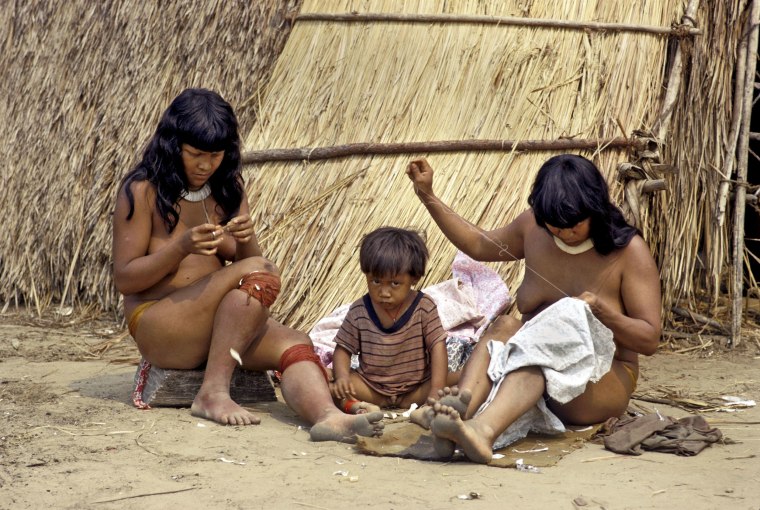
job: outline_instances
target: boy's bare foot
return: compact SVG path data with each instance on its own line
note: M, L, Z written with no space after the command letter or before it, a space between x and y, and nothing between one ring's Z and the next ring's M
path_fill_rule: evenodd
M380 411L370 412L365 414L353 415L348 415L336 410L336 412L331 412L322 420L316 423L311 427L310 434L312 441L337 441L351 443L356 442L356 436L373 437L378 437L382 435L384 426L382 422L384 414Z
M468 458L474 462L487 463L493 458L492 443L488 438L492 435L490 430L473 420L462 421L458 411L452 407L446 406L440 406L436 411L435 416L431 424L431 430L435 437L458 444Z
M373 412L381 411L380 407L374 404L367 402L356 400L350 400L343 403L342 408L346 414L365 414Z
M228 393L224 392L215 392L217 393L197 394L191 406L191 415L211 420L226 425L245 425L260 424L260 419L243 408L231 399Z

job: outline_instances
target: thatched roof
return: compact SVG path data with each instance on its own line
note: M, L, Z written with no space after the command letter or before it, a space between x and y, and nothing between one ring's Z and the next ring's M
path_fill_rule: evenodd
M656 131L675 47L682 47L685 65L675 76L680 91L655 159L678 168L675 174L660 175L669 189L644 196L639 219L661 268L666 312L682 299L697 308L707 287L706 308L713 310L729 264L730 218L714 229L722 168L735 158L730 139L734 92L732 79L745 20L747 1L702 2L693 18L702 35L666 32L683 18L683 0L527 2L477 1L304 1L271 7L225 2L160 3L116 2L33 2L1 11L5 90L12 90L0 110L12 127L6 132L0 200L8 241L0 245L0 301L88 306L103 311L117 310L110 272L110 216L116 183L134 162L163 108L184 86L217 88L235 107L245 130L245 149L316 148L355 143L392 143L487 140L635 140L638 132ZM283 269L285 290L273 313L290 325L307 329L321 316L365 291L356 255L360 236L380 225L389 224L425 229L432 258L424 285L448 278L455 249L444 239L414 195L403 171L410 159L426 155L436 169L436 192L465 218L486 228L503 225L525 208L530 185L540 163L558 151L470 151L368 154L334 159L257 163L245 167L247 185L263 249ZM640 153L600 143L598 149L573 151L592 158L607 176L616 199L623 201L623 185L617 181L617 164L638 160ZM352 13L409 16L448 14L447 20L402 21L306 19L308 14ZM588 28L514 25L513 18L560 20ZM494 264L513 289L524 271L521 264ZM271 65L291 30L286 13L299 14L273 71ZM698 251L714 276L706 279L699 270ZM474 22L473 16L510 19L510 23Z
M136 161L164 109L181 90L192 85L216 89L235 105L243 130L252 127L259 87L263 84L290 30L291 15L297 11L301 0L270 2L220 2L192 1L146 2L134 0L72 1L35 0L22 2L5 2L0 12L0 32L4 98L0 105L0 117L7 123L3 138L0 200L3 222L3 241L0 245L0 305L19 302L42 309L54 302L115 312L118 297L111 280L111 214L118 181Z

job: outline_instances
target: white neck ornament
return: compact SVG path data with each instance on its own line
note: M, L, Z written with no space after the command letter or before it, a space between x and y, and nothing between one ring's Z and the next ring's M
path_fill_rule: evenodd
M564 252L568 254L575 255L587 252L594 247L594 242L590 237L578 245L573 246L569 245L564 242L559 238L555 236L552 236L557 247Z
M183 190L181 193L181 198L190 202L199 202L205 200L211 193L211 189L208 183L205 183L200 189L196 190Z

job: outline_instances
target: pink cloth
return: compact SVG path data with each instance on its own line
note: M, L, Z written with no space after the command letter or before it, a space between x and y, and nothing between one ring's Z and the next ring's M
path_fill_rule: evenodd
M509 308L514 300L510 294L509 289L498 273L484 264L473 259L462 252L458 252L452 264L452 272L454 277L459 279L465 286L470 288L474 296L476 306L479 312L485 317L485 321L472 332L465 327L452 332L460 336L467 336L477 341L488 326L495 318Z

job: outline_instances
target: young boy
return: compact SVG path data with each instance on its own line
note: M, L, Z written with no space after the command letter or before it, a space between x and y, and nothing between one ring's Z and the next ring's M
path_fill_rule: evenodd
M334 381L331 385L331 392L338 405L347 413L359 414L387 407L407 408L413 404L424 404L430 396L438 399L438 391L448 384L456 383L447 380L448 364L446 345L446 332L442 327L435 302L423 292L411 289L424 274L429 252L418 233L400 228L382 227L366 235L362 241L360 251L360 267L367 280L368 293L352 304L336 336L336 346L333 357ZM359 368L353 371L350 366L352 354L358 354Z

